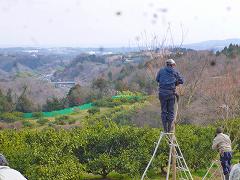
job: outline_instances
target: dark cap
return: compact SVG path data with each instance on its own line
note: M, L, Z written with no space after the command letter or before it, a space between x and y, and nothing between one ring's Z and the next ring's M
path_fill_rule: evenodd
M220 127L219 126L216 130L216 132L217 134L222 133L223 133L223 129Z

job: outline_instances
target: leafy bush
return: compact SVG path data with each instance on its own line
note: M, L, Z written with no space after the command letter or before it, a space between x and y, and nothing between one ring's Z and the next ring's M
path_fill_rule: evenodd
M119 105L115 103L112 101L112 98L104 98L99 100L95 102L94 101L94 105L97 107L113 107Z
M114 107L103 113L100 113L94 114L88 117L86 121L87 124L93 124L94 122L98 122L99 120L110 119L120 125L132 125L132 117L136 111L136 110L140 109L144 107L146 103L134 103L134 104L127 106L121 105L123 106L118 106Z
M45 129L41 131L34 131L26 129L21 131L5 130L0 132L0 140L1 148L0 153L3 153L9 161L11 167L18 170L22 173L29 179L82 179L82 166L72 152L72 148L73 148L71 139L73 133L62 130L58 131L53 129Z
M74 124L76 121L76 119L72 118L69 116L63 115L65 116L62 116L56 117L54 123L58 125L59 125Z
M56 117L54 123L59 125L63 125L67 124L67 123L70 118L69 116L64 115L62 116Z
M193 170L201 169L203 168L207 168L209 165L212 159L216 157L216 151L213 151L211 148L215 130L213 127L201 127L189 125L185 125L181 126L177 126L177 133L176 135L178 139L178 141L184 156L187 162L189 167Z
M41 126L42 125L46 124L49 120L45 118L41 118L37 120L37 124L38 122Z
M54 123L53 122L49 122L48 125L49 127L53 127L54 125Z
M104 178L109 173L113 171L118 173L127 174L131 176L139 176L144 170L150 158L156 142L159 136L160 131L159 129L141 128L137 128L126 126L120 127L111 122L106 123L106 122L99 122L82 134L85 143L76 150L76 154L79 158L80 162L84 164L89 172L102 175ZM192 170L196 170L200 168L206 168L214 157L216 157L216 152L212 151L211 146L212 140L214 136L214 132L213 128L207 127L205 128L193 126L179 126L177 136L181 148L188 165ZM151 167L152 170L160 168L160 169L163 174L168 162L168 155L169 149L166 141L162 141L161 146Z
M91 116L92 115L96 113L100 112L100 108L96 107L94 107L90 109L89 108L88 112Z
M33 127L33 124L31 122L24 120L22 123L24 127Z
M71 119L67 122L70 124L75 124L76 120L77 119Z
M19 131L11 130L4 130L0 131L0 142L1 146L0 153L3 153L9 161L11 167L18 170L22 173L29 179L82 179L82 172L88 173L99 174L105 177L111 172L122 174L128 174L133 179L139 179L139 175L143 172L152 154L155 144L159 137L160 129L146 128L140 128L129 126L120 126L110 120L105 119L96 123L81 128L77 128L70 130L56 130L52 128L45 128L41 130L24 129ZM211 144L214 137L215 127L211 126L207 127L201 127L189 125L178 125L176 134L177 139L187 163L191 170L195 170L208 167L212 159L216 157L216 153L211 150ZM169 148L166 141L162 141L161 146L156 156L150 169L151 174L160 170L163 172L167 165ZM239 119L224 125L232 128L232 132L239 132ZM27 124L28 121L22 121ZM239 135L233 134L237 137Z
M16 112L12 112L10 113L17 117L22 118L23 118L24 113L15 111Z
M145 98L138 96L134 96L130 97L127 95L123 95L123 97L113 98L104 98L99 100L95 102L94 103L95 106L100 107L111 107L109 108L113 107L118 106L125 104L132 104L138 102L142 102L146 99Z
M0 120L8 123L12 123L13 122L22 120L22 113L18 112L9 113L7 112L5 113L1 113L0 116Z
M107 122L101 122L85 131L83 131L81 135L85 143L79 146L75 151L76 156L80 159L78 160L85 165L87 171L92 173L101 175L105 177L112 171L120 173L128 174L132 176L137 175L142 172L144 168L150 157L151 152L153 148L155 138L157 138L156 133L158 131L150 131L149 129L145 129L126 127L119 127L114 123L109 121Z
M54 123L58 125L66 125L67 123L65 120L61 119L57 120L54 122Z
M39 118L43 117L43 113L41 112L34 112L33 115L34 118Z
M67 99L65 98L60 99L56 97L51 98L47 99L46 103L47 104L43 105L43 110L46 111L52 111L57 110L64 109L67 104Z
M64 115L62 116L56 117L56 120L69 120L71 118L68 116Z

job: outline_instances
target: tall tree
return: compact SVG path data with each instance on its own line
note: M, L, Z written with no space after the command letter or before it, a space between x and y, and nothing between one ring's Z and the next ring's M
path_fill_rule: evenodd
M34 109L33 103L32 103L30 99L29 100L26 94L27 90L27 86L25 86L24 85L22 94L18 97L16 105L16 110L22 112L32 112Z
M78 84L76 85L69 90L67 97L69 104L70 107L75 106L77 106L83 103L84 101L82 97L81 99L82 89L81 91L81 86Z
M103 78L99 78L95 80L94 80L92 84L92 87L100 90L100 92L103 92L107 90L109 86L109 82Z
M9 94L7 94L7 96L4 95L0 89L0 112L10 112L14 110L14 108L12 100L9 96Z
M50 111L59 110L65 108L65 98L63 99L59 99L56 97L51 97L53 98L48 98L46 103L43 107L43 110L46 111Z

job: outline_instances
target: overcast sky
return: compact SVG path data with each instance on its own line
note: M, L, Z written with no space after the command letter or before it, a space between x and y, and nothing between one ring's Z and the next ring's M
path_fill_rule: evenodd
M0 46L64 46L97 47L101 46L105 47L110 46L134 46L137 42L146 41L146 35L149 39L155 33L161 40L166 34L170 23L174 44L180 43L183 35L184 44L214 39L240 38L240 0L0 0Z

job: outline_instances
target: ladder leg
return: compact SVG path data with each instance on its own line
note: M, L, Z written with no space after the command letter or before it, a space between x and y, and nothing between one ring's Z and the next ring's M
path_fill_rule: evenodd
M211 169L215 163L216 162L213 162L206 173L202 180L205 180Z
M184 158L183 158L183 162L186 167L188 170L189 175L191 180L193 180L193 178L190 172L186 162ZM178 143L176 139L175 140L176 144L178 148L180 155L183 157L183 155Z
M141 178L141 180L144 180L145 174L146 176L147 171L151 164L153 159L154 159L156 153L159 146L161 140L164 135L165 134L161 132L160 135L158 142L156 146L153 154L144 172Z
M168 168L166 180L169 180L170 171L171 165L172 154L173 144L173 139L171 139L171 142L169 154L168 164Z
M184 166L181 160L179 159L177 159L178 164L180 167L184 167ZM187 174L186 171L183 171L184 174L187 179L189 179ZM180 155L178 154L177 154L178 156Z

